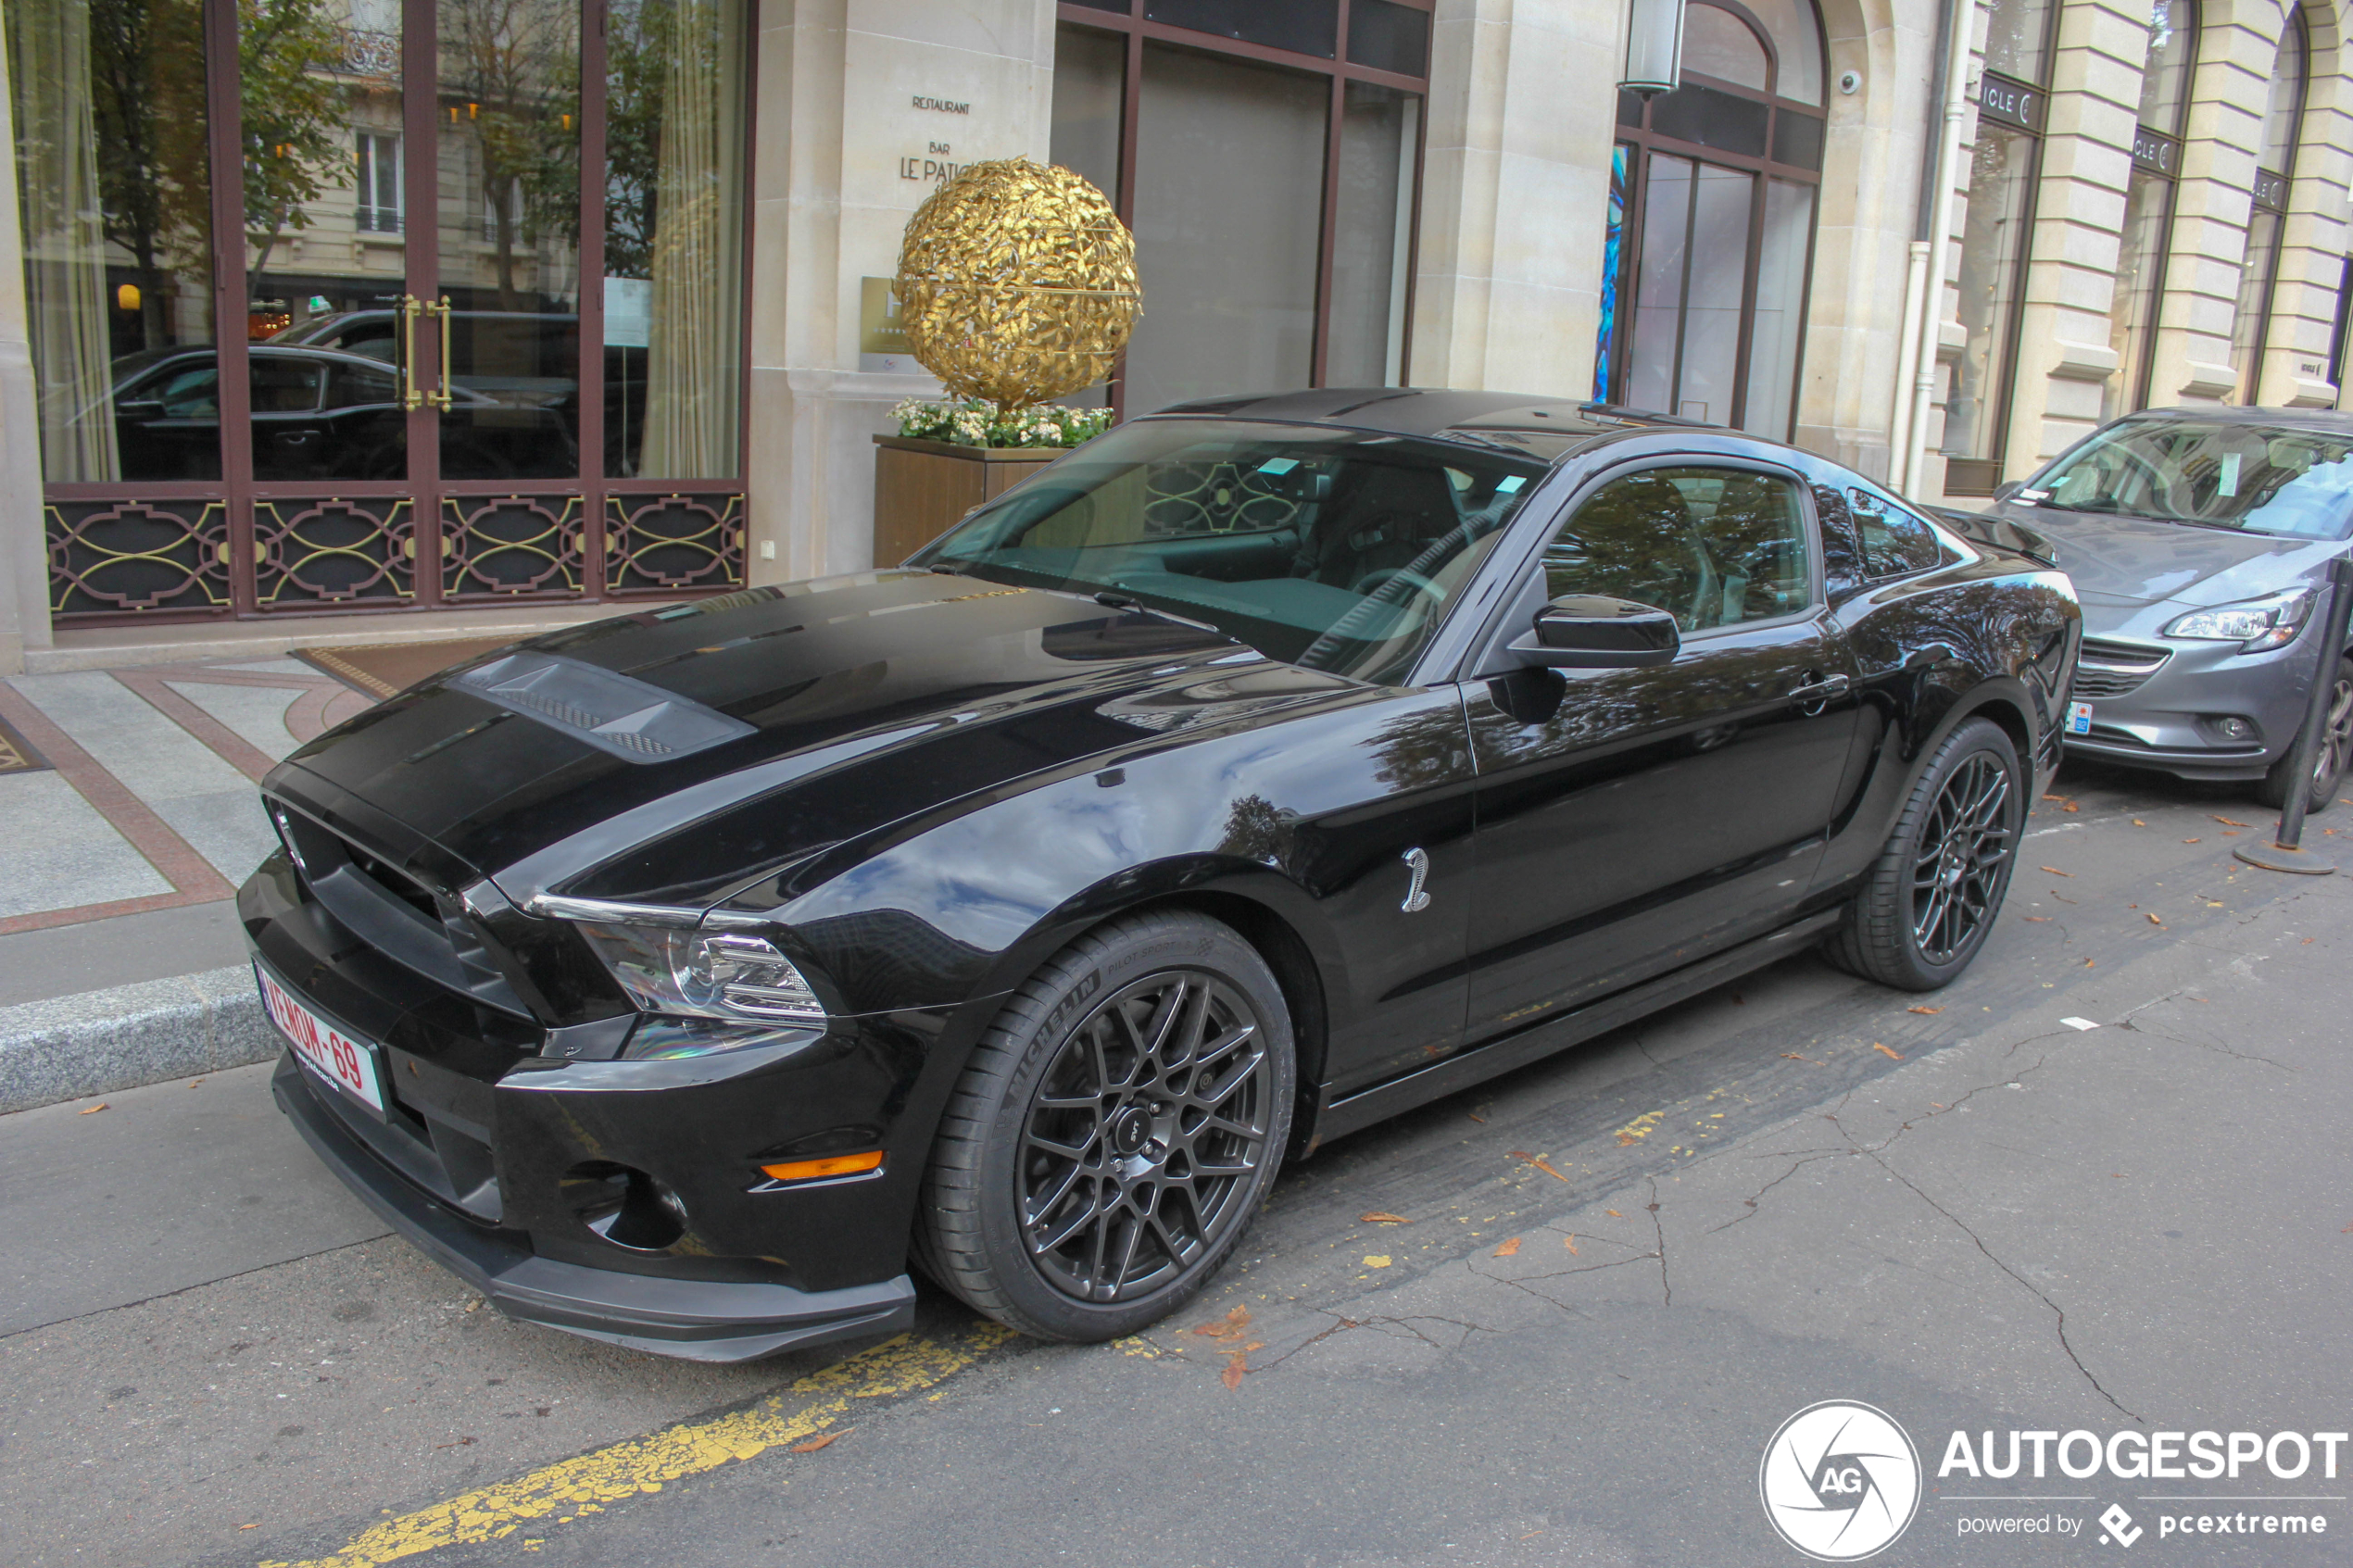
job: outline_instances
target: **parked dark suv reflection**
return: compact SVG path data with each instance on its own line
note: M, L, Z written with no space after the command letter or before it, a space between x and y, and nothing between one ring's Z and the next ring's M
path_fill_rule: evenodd
M900 569L761 589L557 633L447 671L303 747L263 785L283 844L239 896L270 1010L294 1043L275 1088L310 1145L389 1222L513 1314L624 1345L729 1361L910 1322L909 1259L975 1308L1036 1336L1091 1341L1130 1333L1186 1301L1234 1250L1282 1160L1818 942L1854 972L1912 991L1945 985L1972 961L2001 905L2028 800L2052 770L2079 619L2067 580L2036 559L1948 533L1849 470L1771 442L1554 401L1388 388L1195 404L1123 426L1007 493Z

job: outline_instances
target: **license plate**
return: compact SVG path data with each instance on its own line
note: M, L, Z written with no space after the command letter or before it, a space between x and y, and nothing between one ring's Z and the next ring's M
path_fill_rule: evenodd
M321 1076L381 1114L384 1109L378 1050L372 1043L347 1035L323 1021L257 964L255 972L261 997L274 1022L287 1037L302 1060Z
M2094 709L2093 703L2078 701L2069 704L2066 724L2066 734L2080 735L2089 734L2091 729Z

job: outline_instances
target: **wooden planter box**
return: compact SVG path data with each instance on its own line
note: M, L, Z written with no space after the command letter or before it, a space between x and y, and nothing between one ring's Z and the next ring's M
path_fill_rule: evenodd
M876 453L874 558L878 567L895 566L946 532L972 509L995 497L1065 453L1063 448L983 448L908 437L875 435Z

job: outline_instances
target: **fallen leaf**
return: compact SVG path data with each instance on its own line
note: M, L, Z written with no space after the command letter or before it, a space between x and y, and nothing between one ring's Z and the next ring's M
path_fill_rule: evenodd
M2142 819L2132 819L2132 825L2138 827L2144 827L2147 824Z
M2074 813L2080 811L2080 807L2075 803L2071 801L2064 804L2063 810L2069 813Z
M1218 1322L1195 1327L1190 1332L1197 1336L1229 1341L1239 1339L1252 1320L1247 1307L1238 1306Z
M2022 918L2029 922L2048 922L2052 917L2030 916Z
M2243 828L2250 825L2242 822L2214 813L2211 819L2226 826Z
M1243 1352L1237 1350L1229 1354L1226 1366L1220 1375L1220 1379L1226 1388L1232 1391L1239 1388L1248 1370Z
M1567 1250L1573 1255L1577 1255L1579 1252L1573 1234L1564 1236L1564 1243Z
M2045 865L2039 868L2044 872L2056 875L2071 879L2072 873L2066 872L2056 868Z
M242 1524L237 1527L242 1531L260 1528L259 1524L257 1523Z
M813 1453L825 1448L846 1436L850 1428L838 1432L826 1433L792 1446L789 1451L799 1454Z
M1512 1157L1525 1161L1556 1179L1567 1183L1567 1179L1553 1167L1545 1158L1524 1151L1511 1151Z
M1891 1059L1898 1060L1904 1060L1902 1055L1881 1043L1874 1042L1873 1048Z
M1606 1210L1605 1213L1611 1217L1623 1219L1626 1216L1615 1210Z
M1365 1255L1363 1260L1364 1267L1375 1269L1384 1269L1392 1265L1392 1258L1389 1255Z
M87 1108L78 1112L79 1115L85 1115L93 1114L108 1110L110 1105L105 1101L97 1105Z
M2238 832L2227 830L2221 834L2221 836L2239 836Z
M1812 1065L1822 1065L1823 1063L1804 1057L1797 1053L1781 1052L1782 1059L1797 1060Z
M1909 1013L1926 1015L1932 1015L1940 1013L1944 1010L1938 1007L1921 1006L1913 1006L1906 1010Z
M2194 837L2182 840L2185 844L2196 844L2202 841L2198 838Z
M2066 801L2068 797L2053 793L2045 793L2040 797L2045 801L2062 802Z
M1360 1215L1360 1223L1372 1223L1407 1224L1413 1222L1405 1217L1384 1211L1369 1211Z
M1486 1124L1486 1118L1475 1111L1466 1113L1471 1120L1481 1124Z
M452 1442L434 1446L437 1449L443 1449L455 1447L471 1446L478 1440L473 1436L464 1436Z
M1521 1237L1515 1236L1506 1240L1495 1248L1492 1255L1498 1258L1515 1256L1521 1248Z
M2095 967L2095 960L2087 958L2083 960L2082 967Z
M2158 914L2154 912L2146 912L2146 918L2152 924L2162 926L2163 922Z
M193 1088L200 1085L206 1081L202 1078L197 1078L191 1081L187 1086Z

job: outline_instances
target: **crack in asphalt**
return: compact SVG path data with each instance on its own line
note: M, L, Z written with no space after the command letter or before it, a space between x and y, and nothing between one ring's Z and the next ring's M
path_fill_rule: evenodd
M1657 1198L1656 1179L1653 1177L1646 1180L1650 1200L1647 1207L1652 1218L1656 1243L1656 1251L1663 1293L1663 1306L1672 1308L1672 1288L1666 1244L1660 1214L1661 1205Z

